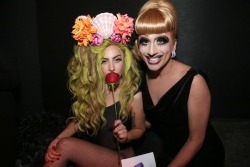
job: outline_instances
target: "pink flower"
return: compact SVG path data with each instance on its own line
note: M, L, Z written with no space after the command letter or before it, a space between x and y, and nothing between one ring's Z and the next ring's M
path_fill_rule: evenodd
M113 33L110 38L111 38L112 42L114 43L118 43L122 41L122 38L120 34Z
M130 17L126 14L125 15L121 15L119 12L117 15L117 20L115 21L114 32L117 34L121 34L122 39L122 43L124 43L124 44L129 41L132 33L134 29L133 26L133 21L134 19Z
M103 38L103 37L98 34L94 34L92 37L92 40L91 45L96 46L100 46L102 43L104 39Z

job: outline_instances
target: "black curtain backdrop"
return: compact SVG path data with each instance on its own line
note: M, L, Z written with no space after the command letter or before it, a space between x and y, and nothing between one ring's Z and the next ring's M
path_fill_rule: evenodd
M66 67L75 43L71 36L72 26L76 17L80 15L90 14L94 16L100 12L127 13L131 16L136 17L139 8L147 0L93 0L89 1L85 0L58 1L48 0L3 0L1 3L1 51L1 61L5 63L11 63L6 68L11 69L15 75L18 85L18 112L22 113L46 110L46 111L57 112L68 115L70 109L71 97L67 89L67 72ZM178 34L177 59L194 67L202 69L209 76L210 80L212 95L212 116L226 118L250 118L249 108L250 98L250 92L246 81L250 75L250 71L248 67L250 63L248 44L249 45L250 4L248 0L232 1L223 0L219 1L215 0L208 1L204 0L197 1L193 0L172 0L177 10L178 20Z
M38 38L37 9L36 2L32 0L4 0L0 2L0 11L1 27L0 25L1 34L0 38L1 42L0 48L2 52L0 54L1 59L0 61L1 69L0 73L4 75L7 74L15 83L15 92L14 92L18 105L18 115L24 112L40 112L43 108L43 102L41 86L41 76L39 54ZM0 82L6 84L6 79L0 80ZM0 86L0 91L2 88Z
M226 118L250 118L249 107L248 105L250 101L250 90L248 86L248 79L250 75L249 63L250 65L249 51L250 35L248 26L250 22L250 4L248 0L233 1L219 0L221 1L212 0L208 1L204 0L198 1L176 1L175 2L178 14L179 34L177 57L182 61L204 70L208 75L210 79L212 95L212 116Z

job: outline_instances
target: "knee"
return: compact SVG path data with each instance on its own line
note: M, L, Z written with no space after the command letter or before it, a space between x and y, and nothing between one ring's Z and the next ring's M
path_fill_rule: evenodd
M56 148L57 151L66 151L67 149L65 148L70 148L70 147L72 144L72 137L66 137L68 138L64 138L59 141Z

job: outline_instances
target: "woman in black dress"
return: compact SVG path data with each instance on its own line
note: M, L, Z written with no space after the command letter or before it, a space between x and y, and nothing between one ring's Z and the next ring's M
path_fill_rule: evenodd
M172 4L166 0L149 0L141 8L135 23L135 30L138 36L133 51L136 57L143 62L144 70L145 73L141 88L143 95L143 101L146 118L151 125L150 131L154 132L162 140L163 150L160 155L156 154L157 163L159 167L181 167L185 166L198 167L222 167L224 163L224 147L220 139L209 122L211 100L211 96L206 75L200 71L188 65L174 59L176 55L177 35L177 29L176 12Z
M132 147L132 143L143 135L145 128L145 118L143 110L142 98L142 94L139 90L140 80L140 72L137 66L137 63L126 43L130 41L130 36L133 31L133 19L126 15L117 14L117 17L111 13L106 12L96 15L93 20L89 15L77 17L73 29L73 37L77 40L77 44L74 48L74 55L68 63L69 80L68 85L73 96L72 111L72 116L68 125L49 145L45 158L45 162L44 167L66 167L70 162L79 167L121 167L121 159L134 156L134 151ZM74 135L79 133L87 135L87 140L77 139Z

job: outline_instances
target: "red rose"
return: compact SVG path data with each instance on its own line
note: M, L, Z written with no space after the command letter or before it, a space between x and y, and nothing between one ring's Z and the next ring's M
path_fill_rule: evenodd
M117 85L116 85L119 81L119 74L112 72L110 73L108 73L105 78L106 82L107 83L109 88L112 92L113 99L115 106L116 119L117 119L119 118L118 113L116 107L115 98L114 94L115 88Z
M107 84L112 85L113 84L117 84L119 81L119 74L112 72L110 73L108 73L105 78Z
M115 109L115 118L116 120L120 119L120 116L118 112L117 111L115 100L114 91L116 85L119 81L119 74L112 72L111 72L107 74L105 78L106 82L108 85L109 89L113 90L112 91L112 95L114 103ZM118 140L116 140L117 146L118 155L120 155L120 148ZM119 158L119 162L117 163L121 163L120 160L120 156Z

